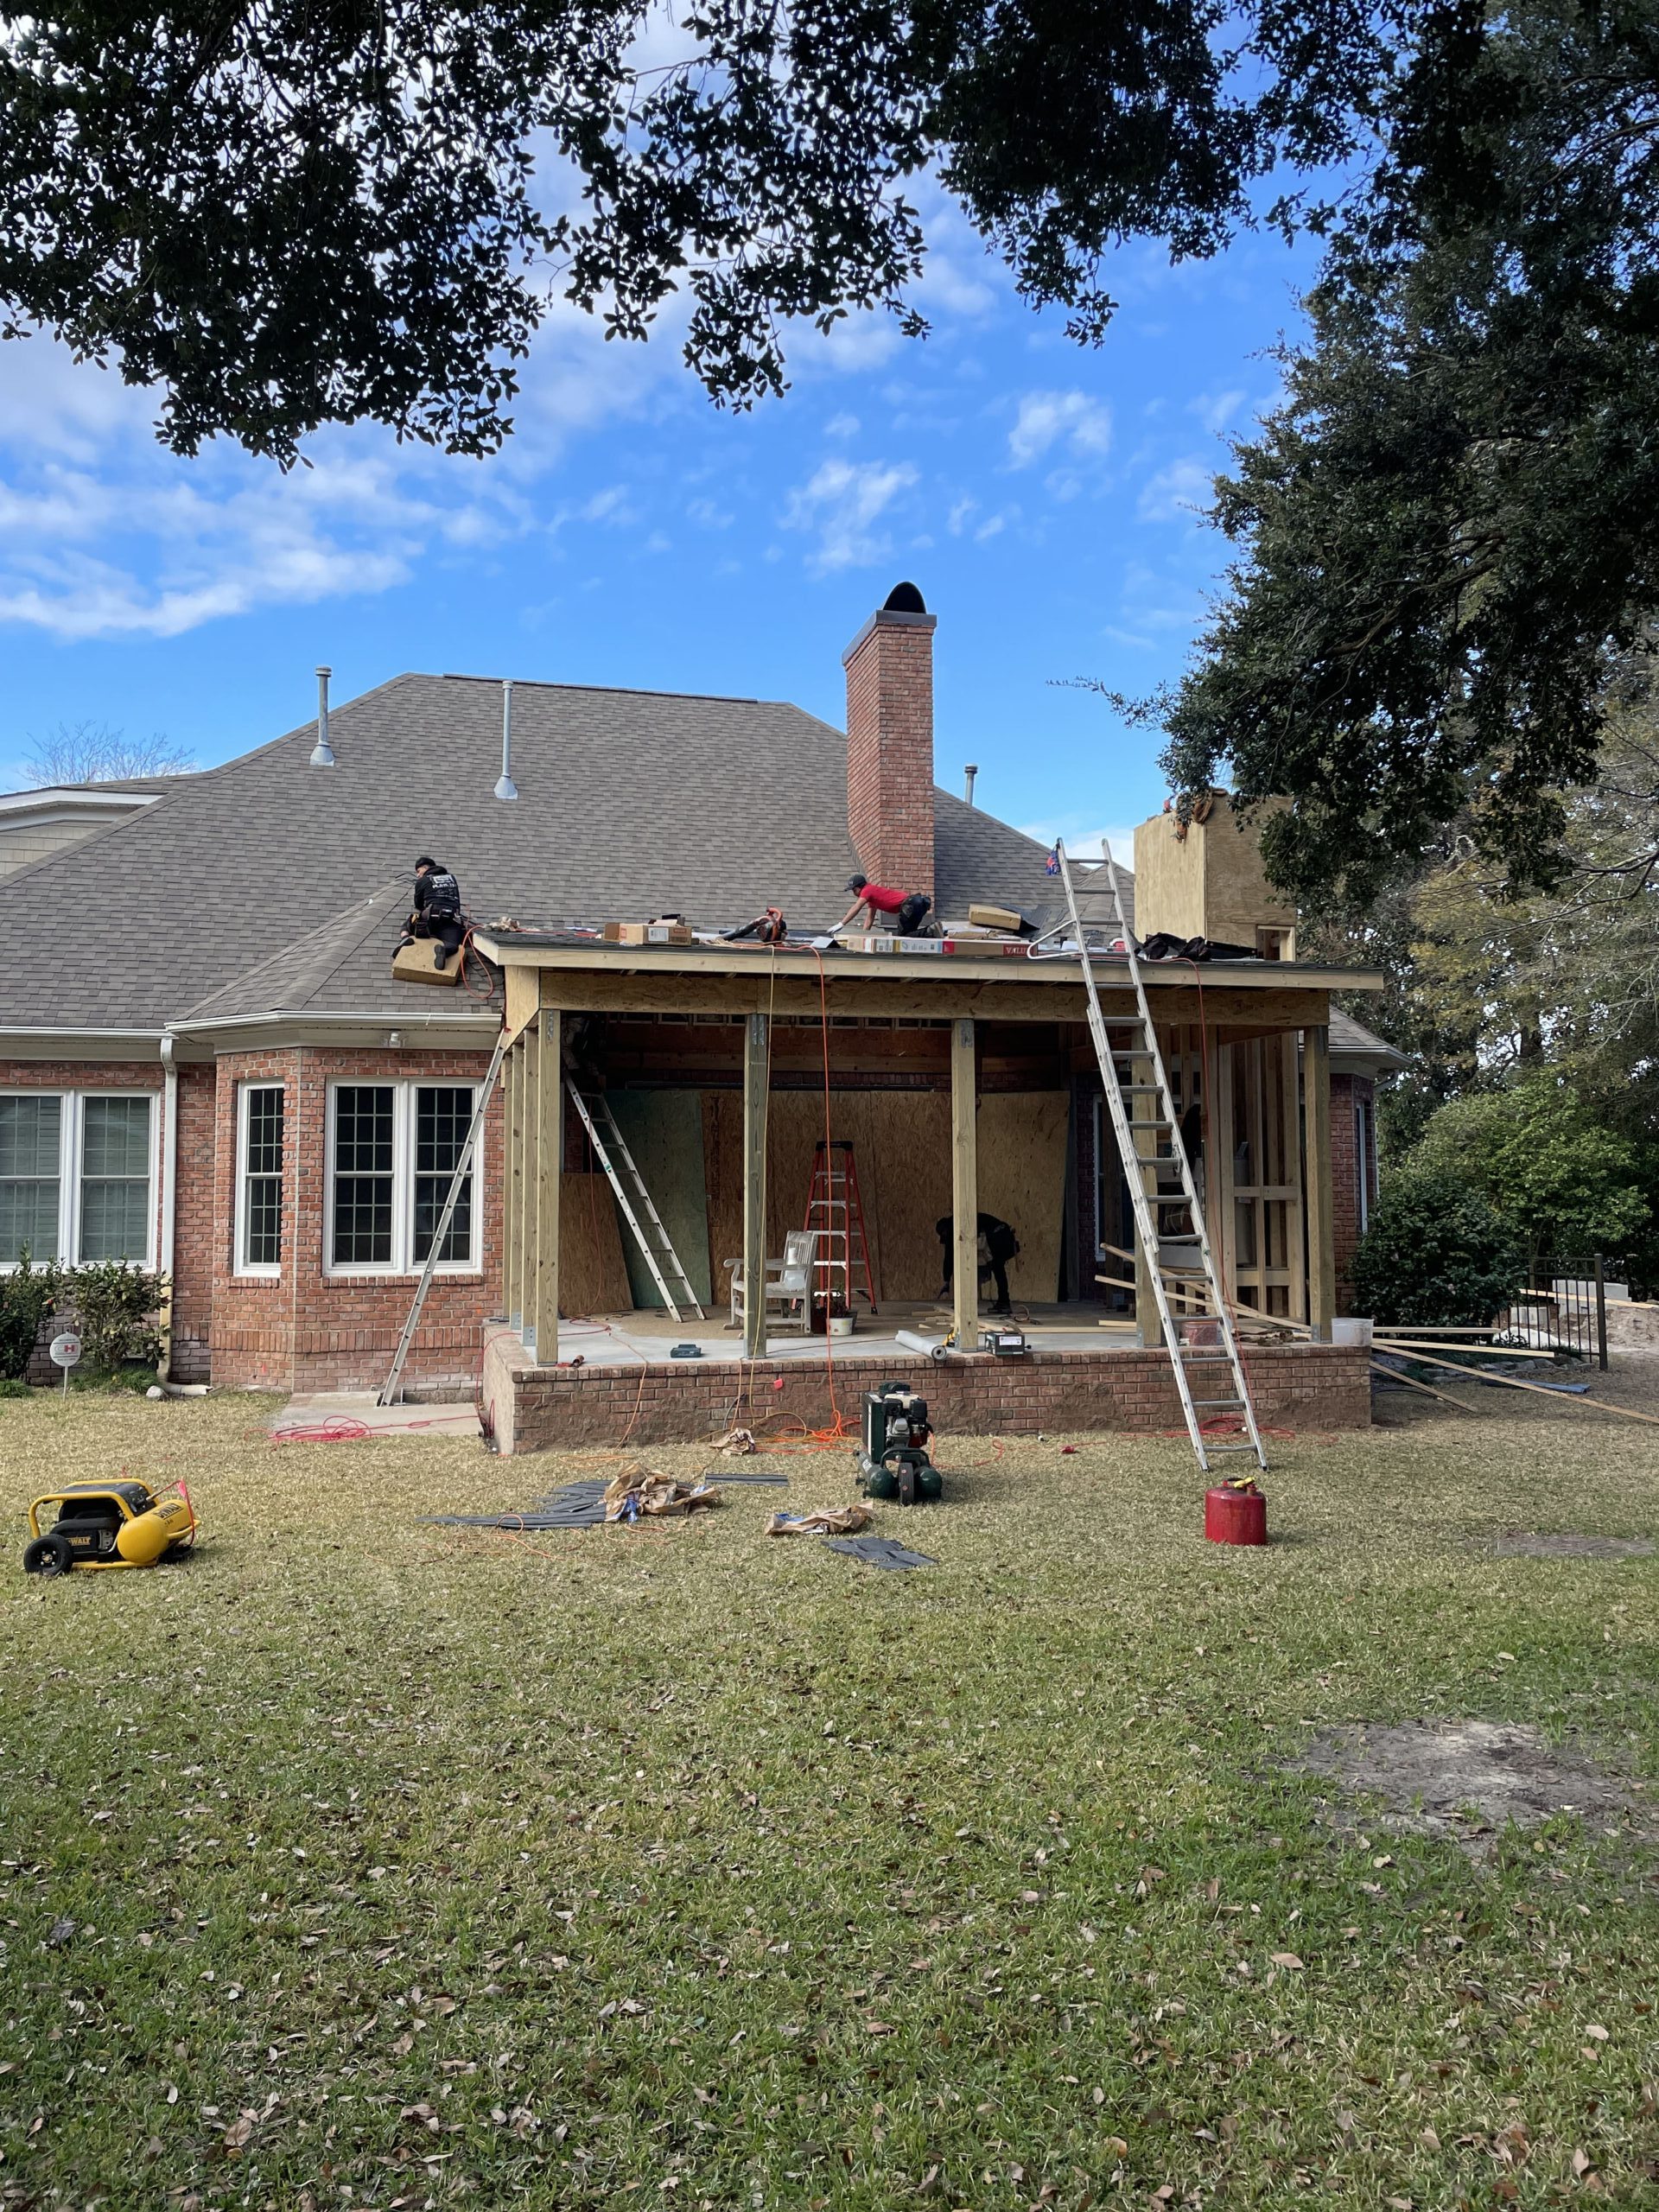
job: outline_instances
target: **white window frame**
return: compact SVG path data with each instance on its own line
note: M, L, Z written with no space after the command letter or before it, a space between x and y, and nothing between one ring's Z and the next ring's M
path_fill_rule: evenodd
M152 1272L157 1265L160 1116L157 1110L158 1093L152 1088L96 1087L70 1090L52 1086L0 1086L0 1096L58 1099L60 1107L58 1231L59 1263L70 1268L84 1264L79 1252L83 1210L85 1104L91 1099L142 1099L148 1104L147 1188L145 1243L143 1257L127 1260L126 1264ZM17 1262L0 1260L0 1273L15 1273ZM44 1255L31 1255L31 1265L44 1264Z
M238 1277L267 1280L279 1279L283 1272L282 1250L288 1243L286 1211L289 1185L290 1126L287 1087L280 1078L247 1078L238 1083L236 1175L233 1233L233 1274ZM283 1163L279 1177L279 1259L274 1262L251 1261L247 1257L248 1209L248 1162L251 1102L253 1093L275 1090L282 1096L283 1109Z
M326 1163L322 1230L323 1274L333 1280L418 1277L423 1263L413 1260L415 1183L416 1093L423 1087L469 1090L475 1111L480 1079L442 1076L389 1078L372 1075L344 1076L328 1083L325 1132ZM393 1092L391 1259L385 1262L335 1262L332 1253L336 1172L336 1097L340 1088L388 1088ZM481 1229L484 1140L481 1131L470 1163L471 1196L469 1253L467 1260L437 1264L434 1277L476 1277L483 1274Z
M1354 1103L1357 1185L1357 1227L1362 1236L1369 1230L1373 1205L1371 1184L1370 1159L1374 1125L1374 1106L1371 1101L1357 1096Z

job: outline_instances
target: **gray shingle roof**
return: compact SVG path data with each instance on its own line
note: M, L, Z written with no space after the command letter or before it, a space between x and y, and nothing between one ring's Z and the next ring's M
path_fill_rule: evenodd
M455 871L475 918L599 918L683 910L701 925L728 926L777 903L798 925L833 922L848 904L842 886L857 864L847 826L845 736L787 703L525 683L514 685L513 771L519 802L497 802L502 694L494 681L406 674L335 709L330 721L336 768L310 768L311 723L223 766L176 779L154 804L8 879L13 938L28 954L0 969L0 1027L157 1027L184 1017L284 1010L407 1013L432 993L391 981L388 957L415 855L429 849ZM1055 902L1040 844L947 793L936 791L938 912L959 916L975 898L1046 915Z

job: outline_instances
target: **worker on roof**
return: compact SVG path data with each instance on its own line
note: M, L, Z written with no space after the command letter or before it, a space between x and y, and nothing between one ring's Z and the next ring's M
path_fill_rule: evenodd
M462 943L466 930L456 877L429 855L423 855L416 861L413 908L398 944L400 950L419 938L437 939L438 946L433 965L441 971Z
M871 884L864 874L855 874L848 882L845 889L856 894L853 905L836 927L844 930L862 910L867 926L873 929L878 926L877 915L889 916L891 927L902 936L917 934L931 907L931 899L925 894Z

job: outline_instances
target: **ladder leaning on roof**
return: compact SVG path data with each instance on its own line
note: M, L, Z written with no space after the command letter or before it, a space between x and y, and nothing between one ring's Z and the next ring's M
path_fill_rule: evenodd
M1124 916L1120 881L1109 841L1103 839L1100 861L1077 864L1080 874L1106 880L1077 885L1062 842L1054 847L1066 899L1069 922L1044 941L1069 938L1080 960L1090 1033L1130 1198L1136 1242L1147 1268L1186 1428L1201 1471L1210 1472L1210 1454L1249 1452L1263 1470L1266 1458L1228 1303L1220 1281L1147 996L1135 938ZM1190 1294L1208 1295L1209 1318L1219 1323L1221 1351L1181 1342L1169 1301L1158 1232L1160 1171L1173 1165L1179 1175L1181 1194L1196 1236L1199 1266L1190 1280ZM1133 1019L1109 1025L1100 1002L1092 962L1101 945L1091 945L1079 904L1079 889L1085 899L1109 893L1114 936L1120 940L1137 1002ZM1188 1367L1227 1368L1232 1388L1228 1395L1194 1399ZM1238 1440L1206 1438L1202 1418L1236 1414L1243 1432ZM1132 1116L1128 1101L1147 1097L1155 1108L1152 1116ZM1110 1028L1138 1032L1138 1041L1114 1047ZM1154 1150L1143 1153L1135 1141L1143 1131L1152 1137ZM1166 1136L1170 1152L1160 1156L1155 1146ZM1149 1070L1151 1081L1137 1079L1137 1066ZM1129 1080L1120 1071L1122 1061L1129 1064Z
M567 1073L566 1088L635 1242L675 1321L684 1321L683 1305L699 1319L707 1318L666 1228L655 1206L626 1140L602 1092L584 1095ZM671 1280L677 1287L678 1297L671 1287Z
M402 1331L389 1376L378 1398L377 1404L385 1407L397 1403L404 1368L417 1328L440 1255L448 1238L462 1191L467 1186L486 1111L508 1048L509 1038L504 1027L476 1097L472 1117L455 1163L445 1201L435 1227L410 1308Z

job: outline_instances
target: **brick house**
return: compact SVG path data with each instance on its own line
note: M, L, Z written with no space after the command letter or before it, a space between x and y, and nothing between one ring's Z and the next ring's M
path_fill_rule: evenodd
M942 918L981 899L1051 918L1055 889L1041 845L932 782L931 617L904 587L849 647L847 734L785 703L417 674L401 676L219 768L168 780L6 878L17 958L0 982L0 1267L19 1255L129 1258L172 1276L168 1356L173 1379L284 1389L369 1387L383 1380L523 958L563 958L541 924L679 912L715 931L780 905L798 926L827 927L844 911L852 872L929 891ZM1007 1039L990 1024L981 1040L987 1095L1039 1079L1058 1192L1027 1296L1088 1301L1118 1170L1099 1156L1094 1078L1060 1024ZM468 1385L480 1370L486 1321L508 1311L506 1129L499 1095L435 1276L409 1376L425 1389ZM659 967L639 1005L596 1017L613 1089L714 1097L737 1082L731 1023ZM1328 1016L1333 1253L1338 1276L1375 1188L1371 1085L1394 1056L1357 1024ZM390 962L416 854L429 850L454 870L491 962L471 965L467 987L442 990L393 980ZM837 1095L919 1098L949 1084L942 1014L836 1014ZM778 1028L778 1085L816 1082L817 1015L801 1014L799 1036ZM575 1178L590 1222L612 1202L566 1131L555 1173ZM598 1294L567 1253L563 1310L592 1311ZM495 796L509 713L515 798ZM711 1137L707 1250L719 1267ZM1322 995L1352 977L1296 972ZM703 947L712 966L766 955Z

